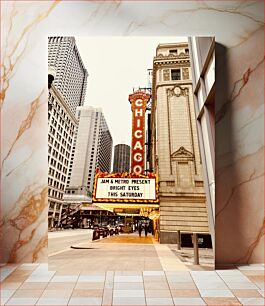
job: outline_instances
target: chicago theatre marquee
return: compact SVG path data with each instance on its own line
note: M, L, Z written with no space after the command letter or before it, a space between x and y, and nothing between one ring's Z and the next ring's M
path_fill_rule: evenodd
M159 202L158 195L158 178L156 174L152 173L145 174L145 115L147 102L150 100L150 95L142 91L137 91L128 96L131 104L132 116L132 134L131 157L131 173L106 173L98 172L95 177L93 196L93 203L100 207L121 215L142 215L152 217L150 216L158 215Z

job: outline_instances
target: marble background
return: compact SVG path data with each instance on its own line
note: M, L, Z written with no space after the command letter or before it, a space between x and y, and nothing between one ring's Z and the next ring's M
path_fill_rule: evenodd
M264 14L263 1L166 1L117 1L1 1L1 126L2 130L1 141L1 204L1 262L47 262L47 78L47 39L48 35L98 36L102 35L131 36L182 36L187 35L216 36L217 48L216 149L216 263L246 263L263 262L264 233L263 186L264 173L263 162L264 136L263 132L264 64Z

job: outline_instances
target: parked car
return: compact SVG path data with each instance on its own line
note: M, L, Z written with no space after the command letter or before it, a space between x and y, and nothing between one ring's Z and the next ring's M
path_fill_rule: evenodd
M72 224L64 224L62 227L65 229L73 229L74 228Z
M125 225L123 224L118 224L117 229L118 227L119 232L123 233L123 229Z

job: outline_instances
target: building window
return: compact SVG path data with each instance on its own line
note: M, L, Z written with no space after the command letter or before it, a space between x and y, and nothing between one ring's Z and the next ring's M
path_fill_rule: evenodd
M171 72L171 80L180 80L181 79L180 74L180 69L172 69Z
M177 49L172 49L174 50L169 50L169 52L170 54L175 53L177 54L178 53Z

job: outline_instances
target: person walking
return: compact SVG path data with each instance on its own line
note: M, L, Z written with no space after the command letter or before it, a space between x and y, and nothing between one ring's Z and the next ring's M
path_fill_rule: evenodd
M144 228L145 232L145 237L147 237L148 231L148 224L145 224Z
M139 237L141 237L142 228L142 224L140 223L139 222L138 227Z

